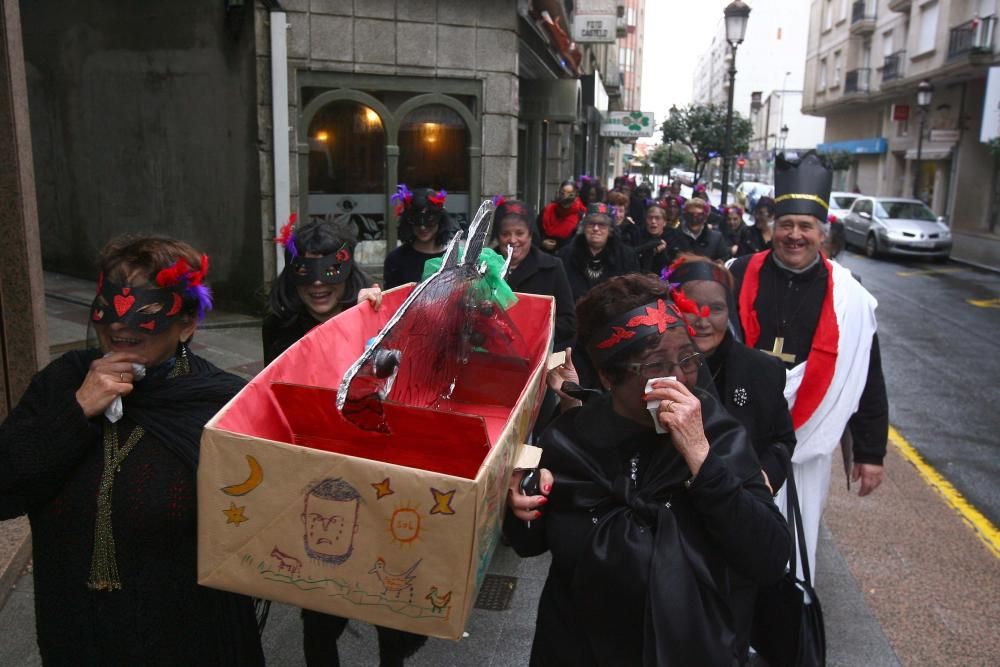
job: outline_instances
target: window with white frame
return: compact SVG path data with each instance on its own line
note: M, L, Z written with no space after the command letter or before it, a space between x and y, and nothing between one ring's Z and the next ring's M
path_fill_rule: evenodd
M838 16L838 21L842 21L848 17L848 13L851 2L851 0L841 0L839 18Z
M933 50L935 45L939 12L939 2L934 0L923 5L919 9L919 32L917 38L917 44L916 53L921 54Z
M818 83L818 90L825 90L827 87L827 58L823 58L819 60Z
M825 0L824 16L824 20L823 25L824 30L828 30L832 28L833 22L833 0Z
M883 57L888 57L894 53L894 38L893 31L890 30L883 33Z
M834 54L833 67L833 71L831 83L831 88L839 86L841 81L841 51L836 51Z

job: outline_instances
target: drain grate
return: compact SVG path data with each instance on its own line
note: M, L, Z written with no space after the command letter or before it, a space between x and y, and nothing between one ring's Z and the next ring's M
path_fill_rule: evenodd
M486 574L475 604L474 608L493 611L504 611L509 609L517 583L517 578L509 576Z

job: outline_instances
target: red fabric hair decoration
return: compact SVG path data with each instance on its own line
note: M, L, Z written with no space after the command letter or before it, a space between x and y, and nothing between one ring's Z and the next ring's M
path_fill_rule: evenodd
M203 319L208 310L212 309L212 299L210 289L203 283L209 268L209 258L207 254L202 254L200 259L199 268L195 271L183 257L177 259L174 264L156 273L155 282L159 287L168 289L172 288L177 289L187 297L195 300L198 304L198 320ZM179 294L175 293L173 303L168 315L173 315L180 311L182 300Z
M687 313L697 315L703 318L708 318L710 311L707 305L699 308L698 304L686 296L681 288L673 292L672 297L674 302L681 313Z
M672 325L677 323L678 319L669 312L664 299L658 299L656 307L646 306L646 314L633 317L626 323L626 327L633 328L639 326L655 326L660 334L664 333Z
M506 201L505 197L501 194L493 195L492 202L497 209L503 206Z
M284 246L293 258L297 257L298 253L295 241L294 228L297 221L297 213L291 213L287 223L281 229L279 234L274 240L276 244Z
M390 203L395 202L396 204L394 212L397 217L400 217L405 210L410 208L412 204L413 194L405 183L402 183L397 186L397 193L390 196Z
M442 189L436 193L427 196L427 200L439 208L443 208L445 204L447 196L447 192Z
M633 338L636 335L634 331L629 331L622 327L614 326L612 329L612 334L606 339L595 346L600 349L607 349L613 347L620 342Z

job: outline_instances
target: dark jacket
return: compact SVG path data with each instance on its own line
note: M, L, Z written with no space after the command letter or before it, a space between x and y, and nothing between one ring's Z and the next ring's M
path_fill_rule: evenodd
M771 241L765 241L761 231L755 224L754 226L748 227L746 232L743 237L737 256L741 256L753 254L771 248Z
M430 259L443 256L444 250L434 253L424 253L417 250L410 244L405 244L396 248L389 253L384 261L383 272L383 289L389 289L412 282L421 282L425 262Z
M518 267L508 273L506 280L513 291L532 294L554 296L556 310L555 319L555 349L560 350L573 345L576 329L575 302L565 270L560 259L546 254L533 245L527 256Z
M732 257L722 233L705 224L697 237L693 238L685 231L686 227L683 225L672 233L671 260L681 253L691 253L709 258L713 260L726 260Z
M775 493L782 486L787 474L785 464L794 450L796 439L784 392L786 374L782 365L773 357L744 345L728 334L707 362L718 394L726 410L745 427L757 456Z
M742 223L735 229L731 228L727 222L720 228L720 232L723 236L727 250L730 255L726 258L739 256L739 247L744 243L744 239L749 230L746 224ZM737 247L736 252L732 252L733 245Z
M608 395L562 415L543 436L541 466L550 469L555 479L543 516L529 526L507 513L503 531L522 557L552 551L552 562L539 605L530 665L585 667L599 665L730 665L745 658L737 646L737 619L747 624L752 597L732 598L729 581L736 574L760 586L780 578L789 555L790 539L786 524L771 499L743 430L712 397L702 394L702 414L711 451L695 479L667 436L614 413Z
M637 255L640 271L644 273L652 273L659 274L662 269L668 265L671 254L671 240L677 231L666 227L660 236L653 236L644 229L639 234L634 248ZM657 248L662 241L666 246L662 252L657 252Z
M613 231L604 249L596 255L592 255L583 234L579 234L558 253L566 271L575 303L594 286L603 282L612 277L638 272L639 266L634 250L624 245Z

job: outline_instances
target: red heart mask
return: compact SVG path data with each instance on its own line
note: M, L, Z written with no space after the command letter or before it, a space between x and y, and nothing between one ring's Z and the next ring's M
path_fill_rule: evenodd
M135 302L136 298L133 296L124 297L120 295L115 295L113 300L115 309L119 317L121 317L130 310L130 309Z

